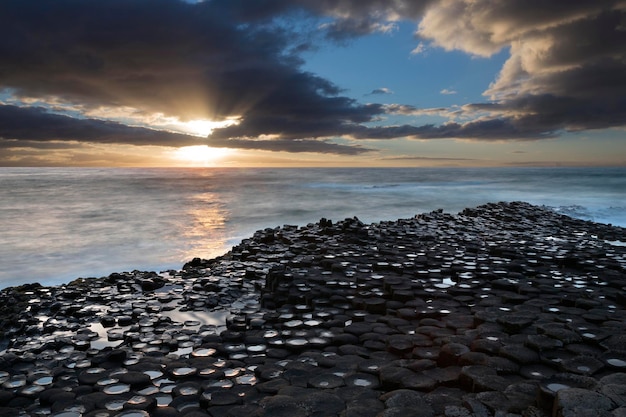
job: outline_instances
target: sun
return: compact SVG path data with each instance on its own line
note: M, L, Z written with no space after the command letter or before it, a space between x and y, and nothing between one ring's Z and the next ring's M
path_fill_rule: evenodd
M226 148L216 148L205 145L197 145L195 146L188 146L179 148L174 151L174 158L188 166L206 167L210 166L214 166L231 154L234 150Z
M184 122L176 122L177 127L184 132L195 136L204 137L208 136L216 129L223 128L238 124L240 121L240 117L238 116L219 121L203 119L197 119Z
M205 137L211 134L213 130L217 127L221 127L221 124L208 120L193 120L186 123L185 122L185 126L189 129L190 133L200 136Z

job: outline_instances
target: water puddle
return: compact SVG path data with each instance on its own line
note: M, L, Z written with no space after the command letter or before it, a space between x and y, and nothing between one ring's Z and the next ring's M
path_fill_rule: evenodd
M204 325L222 327L226 325L226 320L231 314L229 311L220 309L215 311L189 311L171 310L162 312L161 314L170 318L176 322L185 324L189 327L197 327Z

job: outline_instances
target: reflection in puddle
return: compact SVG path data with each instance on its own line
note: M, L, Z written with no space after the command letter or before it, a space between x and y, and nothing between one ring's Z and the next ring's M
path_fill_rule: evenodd
M215 326L220 327L225 326L226 318L231 314L225 310L218 310L210 312L206 311L185 311L171 310L169 311L163 311L161 314L170 318L174 321L180 323L184 323L188 327L198 327L202 325Z
M213 311L180 311L176 309L162 312L159 314L172 320L172 328L176 327L175 322L186 329L198 331L202 327L206 327L214 333L218 333L226 328L226 319L232 314L226 310L220 309ZM126 337L132 326L126 326L104 327L101 323L97 322L89 325L89 330L98 335L90 341L92 349L101 350L105 348L116 348L125 343ZM179 349L173 353L181 355L186 355L193 352L193 343L185 344L186 335L180 335L176 338L180 342ZM142 345L148 345L146 343L134 344L135 347Z
M89 327L91 331L98 332L99 338L91 341L91 348L101 350L107 347L115 348L124 342L120 340L109 341L108 330L103 327L100 323L94 323ZM122 339L124 334L121 331L118 333L122 333Z
M558 383L551 383L546 386L549 390L556 393L557 392L563 389L571 388L567 385Z

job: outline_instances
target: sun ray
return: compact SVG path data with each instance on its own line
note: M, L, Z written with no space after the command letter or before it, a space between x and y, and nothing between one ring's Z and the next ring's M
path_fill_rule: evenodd
M192 120L185 122L178 122L177 125L184 131L189 134L202 137L206 137L210 135L215 129L223 128L234 125L238 124L240 121L238 117L236 118L230 118L225 120L219 121L215 121L204 119L198 119Z

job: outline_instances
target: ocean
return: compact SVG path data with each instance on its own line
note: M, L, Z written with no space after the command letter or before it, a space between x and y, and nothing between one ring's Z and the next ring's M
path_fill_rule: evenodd
M626 168L350 168L340 169L158 168L0 168L0 288L34 282L49 285L63 284L79 277L97 277L124 271L181 269L184 263L196 257L211 258L224 254L233 246L260 229L285 225L306 225L323 217L336 221L355 216L367 223L405 218L438 209L455 214L466 208L497 201L521 201L548 206L559 212L584 219L626 227Z

